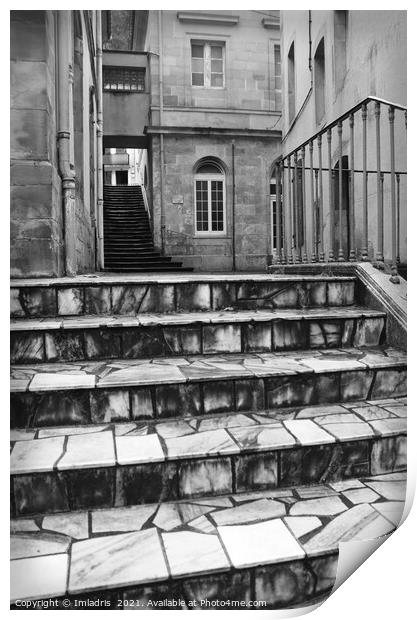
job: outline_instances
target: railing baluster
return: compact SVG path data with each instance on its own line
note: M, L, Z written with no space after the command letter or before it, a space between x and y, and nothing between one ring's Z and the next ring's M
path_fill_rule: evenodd
M343 145L342 141L343 133L343 124L340 120L337 127L338 135L339 164L338 185L339 203L338 207L339 229L338 231L339 235L338 262L344 262L343 241L343 224L342 219L343 209L342 211L343 203Z
M328 167L329 189L329 251L328 258L329 262L334 262L334 247L333 243L334 237L333 238L334 228L334 215L333 192L333 185L332 162L332 153L331 149L332 137L332 131L330 128L327 132L328 154Z
M294 235L295 257L295 263L301 263L301 252L299 234L299 207L298 184L298 153L299 152L295 151L294 160L294 173L293 177L294 189Z
M392 262L391 269L392 273L391 277L391 281L395 283L399 282L396 259L398 254L397 243L397 236L396 232L397 224L395 186L395 145L394 124L395 114L393 106L390 106L388 110L388 115L390 131L390 166L391 188L391 203L392 225ZM399 211L399 202L397 207Z
M397 253L396 258L397 266L397 268L400 263L400 255L401 251L400 246L400 174L396 173L397 189L397 226L396 230L397 234L397 241L396 245L397 249Z
M324 236L324 222L323 199L323 181L322 158L322 139L320 134L317 139L319 158L319 196L317 206L318 214L318 218L316 218L316 222L318 222L318 227L317 236L320 241L320 248L319 261L324 263L325 259Z
M301 154L302 168L301 167L302 181L301 185L302 189L302 208L301 213L302 219L303 241L303 250L302 263L308 263L307 250L307 241L306 218L306 198L305 175L305 147L303 146L301 150ZM301 252L301 246L300 248L300 254Z
M311 201L310 199L311 209L311 220L312 227L311 229L312 237L311 262L317 262L316 243L316 234L315 211L315 206L316 204L314 194L314 181L313 158L313 150L314 146L312 140L309 144L310 162L310 193Z
M288 260L289 264L293 264L294 261L293 256L293 227L292 204L292 196L291 173L291 155L288 158L288 211L289 233L289 237Z
M382 262L384 261L383 240L383 226L384 222L383 220L384 216L383 211L383 200L381 197L382 184L383 182L381 174L381 159L380 136L380 103L375 101L375 117L376 139L376 156L377 178L377 244L376 261Z
M286 264L287 260L286 251L287 243L286 226L285 207L286 209L285 190L285 173L284 160L281 160L279 164L280 168L280 175L282 187L281 188L281 206L282 228L282 246L281 263Z
M367 184L367 105L363 103L362 108L363 134L363 227L362 250L362 255L361 257L363 261L368 261L368 207L367 203L368 199Z
M319 205L319 190L318 185L319 185L318 181L319 173L318 169L314 169L315 181L315 197L316 195L315 203L315 207L313 211L313 223L315 234L314 243L315 261L312 262L316 262L319 258L319 236L318 227L319 221L318 223Z
M275 250L277 255L278 264L281 262L281 245L280 247L281 239L281 234L279 216L278 218L279 211L279 207L281 198L280 193L280 184L281 184L279 163L277 162L275 166L275 177L276 183L275 188L275 238L276 246ZM271 215L274 217L274 214Z
M355 202L354 197L355 187L354 189L355 182L354 151L354 114L350 114L349 120L350 130L350 181L349 204L349 262L356 262L355 233Z

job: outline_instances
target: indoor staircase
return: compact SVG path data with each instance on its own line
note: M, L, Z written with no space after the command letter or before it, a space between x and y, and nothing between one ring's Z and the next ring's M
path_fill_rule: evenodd
M59 608L217 609L294 607L319 601L330 593L336 578L339 541L375 538L393 531L401 518L405 493L406 441L406 353L385 344L386 316L381 310L358 306L355 277L278 275L157 275L149 276L83 276L72 279L12 282L11 479L12 511L12 602L56 597Z
M173 262L169 256L162 256L154 247L148 214L145 208L141 186L118 186L104 185L104 267L106 271L119 272L154 272L177 271L193 271L189 268L184 268L180 262Z

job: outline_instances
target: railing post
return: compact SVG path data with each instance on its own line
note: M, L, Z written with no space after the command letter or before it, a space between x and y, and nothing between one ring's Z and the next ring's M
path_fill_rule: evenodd
M322 139L320 134L317 139L319 158L319 197L317 205L318 213L318 218L315 220L318 221L319 230L317 232L317 236L320 240L320 248L319 261L324 263L325 259L324 238L324 228L323 205L323 182L322 159ZM329 259L330 261L330 254Z
M342 209L343 195L343 146L342 141L343 129L343 125L342 121L339 121L337 126L338 136L339 164L338 187L338 191L339 197L338 204L339 233L339 237L338 262L344 262L343 241Z
M319 258L319 245L318 224L317 217L319 205L319 198L318 179L319 173L318 169L314 169L315 181L315 208L313 214L313 224L315 232L314 245L315 259L312 261L316 263ZM323 259L322 263L324 261L324 257Z
M384 222L383 205L383 200L381 197L383 180L381 174L381 160L380 137L380 103L375 101L375 117L376 139L376 156L377 178L377 244L376 261L383 262L384 258L383 239L383 226Z
M329 250L328 259L330 263L334 261L333 231L334 233L334 215L333 192L333 184L332 161L332 154L331 150L332 136L332 131L330 128L327 132L328 154L328 168L329 190L329 237L330 235L329 244Z
M363 227L362 250L362 255L361 257L363 261L368 261L368 207L367 202L368 198L367 185L367 105L363 103L362 108L363 136Z
M311 227L312 239L311 259L312 263L317 262L316 239L316 233L315 210L316 206L314 190L314 181L313 158L313 143L311 140L309 144L310 164L310 194L311 198L310 202L311 206L311 221L312 229Z
M397 257L399 252L397 246L397 220L396 207L399 212L400 204L396 205L395 186L395 148L394 121L395 117L394 106L389 106L388 115L390 131L390 166L391 188L391 203L392 225L392 260L391 269L392 273L391 277L391 281L395 283L399 283L399 280L397 268Z
M400 263L400 174L396 173L397 191L397 202L396 200L397 208L397 226L396 230L397 234L397 241L396 245L397 249L397 254L396 256L397 268Z
M301 185L302 191L302 209L301 213L302 217L303 243L303 250L302 263L308 263L307 250L306 211L306 199L305 176L305 147L303 146L301 150L301 154L302 168L301 167L302 181ZM301 246L300 248L300 254L301 252Z
M292 197L291 174L291 155L288 158L288 212L289 234L288 262L288 263L293 265L293 228L292 205Z
M294 173L293 177L294 189L294 228L295 226L294 234L295 256L295 263L301 263L301 251L299 235L299 207L298 184L298 151L295 151L294 158Z
M280 169L281 189L281 207L282 229L282 239L281 260L281 264L286 264L286 227L285 206L286 202L285 195L285 173L284 160L280 160L279 165Z
M281 185L280 168L278 161L275 166L276 191L275 196L275 213L276 227L275 231L276 237L276 251L279 264L281 261L281 222L279 216L279 209L281 198L280 187Z
M356 262L355 233L355 202L354 197L355 187L354 189L355 179L354 154L354 115L353 113L349 115L350 137L350 181L349 204L349 262Z

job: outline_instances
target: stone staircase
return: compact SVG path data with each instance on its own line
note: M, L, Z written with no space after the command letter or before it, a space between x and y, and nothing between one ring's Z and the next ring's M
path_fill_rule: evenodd
M386 344L386 317L382 311L358 306L355 277L333 276L134 274L12 281L11 391L12 600L56 598L59 609L86 607L155 609L284 608L311 604L328 595L335 581L339 541L373 538L392 532L401 518L405 495L406 441L406 353Z
M184 268L180 262L173 262L169 256L163 256L155 249L148 214L145 208L141 186L117 186L105 185L103 210L104 220L104 254L105 270L115 272L139 272L192 271L192 268Z

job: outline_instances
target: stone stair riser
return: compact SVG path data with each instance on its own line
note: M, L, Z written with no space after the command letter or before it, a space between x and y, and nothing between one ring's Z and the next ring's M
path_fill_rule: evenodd
M177 355L268 352L300 349L335 348L350 346L377 346L382 343L384 321L382 317L335 319L310 318L307 314L305 319L295 320L253 321L213 324L191 323L185 326L181 325L147 327L94 329L21 331L11 332L11 362L15 364L37 362L70 361L119 358L132 359Z
M205 380L183 383L168 383L156 385L100 387L89 389L57 390L14 392L11 401L11 424L13 428L54 426L175 417L182 417L231 412L256 411L295 406L304 406L334 402L345 402L406 396L406 364L384 368L287 375L278 374L260 378L237 377L226 380Z
M239 610L252 609L253 601L264 601L257 609L286 609L291 605L312 605L317 601L324 599L330 594L336 579L338 559L337 553L319 555L310 559L296 560L262 566L201 574L193 578L178 578L130 587L103 590L97 589L82 593L72 594L70 589L64 596L54 597L54 609L63 610L97 609L114 610L184 610L188 609L207 610L219 609L224 610ZM20 605L11 605L12 611L21 609ZM286 585L290 583L291 589Z
M355 300L355 284L353 279L306 280L299 282L249 282L242 278L242 282L208 282L172 283L127 284L72 286L41 286L33 287L13 285L11 289L11 316L15 318L57 316L91 314L134 314L144 313L217 310L244 305L249 303L261 308L298 308L353 305Z
M13 516L20 516L95 508L107 508L219 495L289 487L299 485L335 482L354 477L375 475L403 471L406 466L406 436L401 434L394 436L310 446L300 446L284 449L253 452L249 450L230 456L208 456L201 458L95 468L13 475L11 484Z

